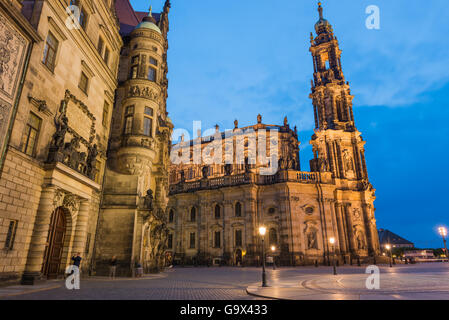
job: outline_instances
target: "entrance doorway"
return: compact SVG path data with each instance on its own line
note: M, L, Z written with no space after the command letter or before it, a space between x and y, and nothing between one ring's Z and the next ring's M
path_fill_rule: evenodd
M237 266L241 266L242 264L242 251L241 249L237 249L235 253L235 265Z
M58 208L52 215L49 230L44 258L43 270L42 271L45 276L49 279L55 279L58 275L63 251L65 231L66 229L66 221L64 211L62 208Z

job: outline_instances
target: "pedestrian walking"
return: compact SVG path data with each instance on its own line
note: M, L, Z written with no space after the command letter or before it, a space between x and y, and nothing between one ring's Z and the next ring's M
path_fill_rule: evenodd
M109 273L109 277L113 279L115 279L116 273L117 264L117 260L116 256L113 256L109 264L110 271Z

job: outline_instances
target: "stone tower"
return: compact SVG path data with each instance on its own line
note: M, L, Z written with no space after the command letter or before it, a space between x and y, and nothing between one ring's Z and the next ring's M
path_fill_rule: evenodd
M341 52L338 42L331 25L323 16L323 7L318 3L319 20L315 25L316 37L311 33L310 38L311 44L310 51L313 57L314 73L310 97L313 103L315 122L315 132L310 142L313 146L314 158L310 161L311 171L326 173L330 172L336 184L343 195L343 190L356 190L361 192L361 197L365 226L369 256L378 253L378 238L375 223L373 202L375 198L373 188L368 179L364 148L365 142L355 125L352 101L354 97L351 94L349 83L345 79L342 69L341 58ZM350 238L348 251L357 256L356 243L359 230L353 230L348 233ZM336 210L343 210L349 216L348 197L342 195L342 199L337 199ZM353 224L349 217L345 222L349 227Z
M152 10L130 34L124 37L124 46L121 53L119 72L119 86L117 90L110 141L108 150L109 158L105 177L96 250L96 274L104 273L109 259L116 255L120 266L120 275L130 275L136 262L142 264L146 272L158 270L165 260L163 255L166 238L165 211L168 200L168 174L170 139L173 126L166 110L167 90L168 85L167 74L167 35L169 26L168 17L171 2L167 0L162 13L153 16Z
M315 24L316 38L311 33L311 45L310 50L312 54L314 67L314 78L312 82L312 92L310 96L313 102L315 122L315 133L311 142L314 148L314 158L311 163L313 171L332 172L336 178L345 179L343 178L362 180L368 179L364 153L364 142L360 133L355 126L352 104L353 97L350 91L349 82L345 81L341 63L341 51L331 25L323 16L323 8L319 2L319 21Z

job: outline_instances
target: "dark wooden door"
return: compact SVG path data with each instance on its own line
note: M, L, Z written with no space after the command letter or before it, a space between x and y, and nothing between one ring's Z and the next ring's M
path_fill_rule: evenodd
M43 272L47 277L47 279L55 279L57 276L59 271L62 255L64 243L64 238L66 227L66 223L65 219L64 212L60 207L52 214L49 232L47 240L47 244L44 261Z

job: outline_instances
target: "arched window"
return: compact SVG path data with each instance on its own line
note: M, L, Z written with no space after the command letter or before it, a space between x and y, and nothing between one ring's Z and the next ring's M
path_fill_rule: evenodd
M278 240L277 233L276 229L272 228L271 228L269 232L269 244L272 245L277 244Z
M235 205L235 216L237 217L241 217L242 215L242 207L240 202L237 202Z
M190 220L191 222L195 222L196 220L196 208L194 207L191 208L190 216Z
M174 211L172 208L169 212L169 221L170 223L174 221Z
M221 207L217 204L215 207L215 219L219 219L221 215L220 208Z

